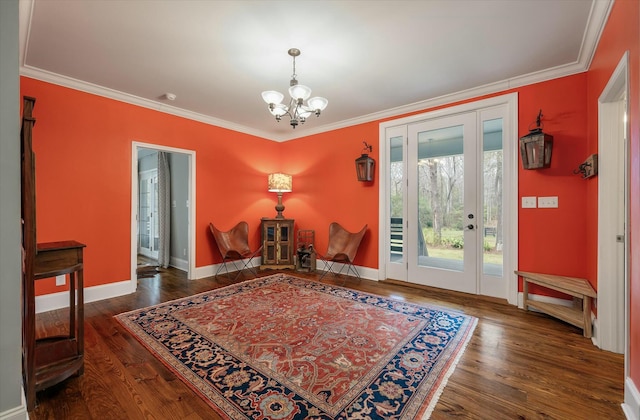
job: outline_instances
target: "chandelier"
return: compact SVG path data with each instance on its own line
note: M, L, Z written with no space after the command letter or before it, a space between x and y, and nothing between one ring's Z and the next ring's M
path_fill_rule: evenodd
M309 99L312 90L307 86L298 84L296 77L295 62L295 58L301 54L300 50L296 48L290 48L287 53L293 58L293 73L291 77L289 91L291 98L290 102L288 106L282 103L284 96L282 93L275 91L266 91L262 92L262 97L267 104L270 112L279 122L284 115L288 115L290 119L290 125L295 129L298 124L304 124L307 118L313 114L319 116L326 107L328 103L328 99L321 97L314 97ZM307 101L306 105L303 101Z

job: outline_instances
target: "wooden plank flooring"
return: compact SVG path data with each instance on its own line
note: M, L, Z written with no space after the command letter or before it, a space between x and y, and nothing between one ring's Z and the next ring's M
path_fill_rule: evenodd
M431 419L448 419L453 417L467 419L625 419L620 406L623 400L623 356L597 349L577 328L540 313L526 312L503 302L471 295L434 289L410 287L392 282L378 282L346 278L347 287L416 303L434 304L460 310L479 318L478 326L437 404ZM154 357L112 317L116 314L228 285L230 281L224 277L188 281L183 272L169 268L152 277L139 279L138 291L131 295L85 304L85 373L38 393L36 409L29 413L31 419L215 419L220 418L195 393ZM63 330L66 310L38 314L38 334L42 336ZM342 285L344 277L328 276L322 281ZM318 279L317 274L295 273L303 277ZM260 275L268 275L276 272L267 270Z

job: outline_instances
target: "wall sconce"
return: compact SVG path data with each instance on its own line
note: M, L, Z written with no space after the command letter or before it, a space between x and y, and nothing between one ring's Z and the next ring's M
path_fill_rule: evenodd
M374 177L374 173L375 161L373 158L369 157L367 152L372 152L372 146L367 144L366 142L363 142L365 146L362 151L360 157L355 160L357 177L359 181L365 182L369 182L373 181Z
M520 149L523 167L525 169L536 169L549 168L551 163L552 150L553 144L553 136L543 133L541 126L542 111L540 110L536 120L536 128L529 130L529 134L520 138Z
M268 192L276 192L278 197L278 203L275 207L277 212L276 219L284 219L283 212L285 208L282 202L282 196L284 192L292 192L292 176L287 174L279 173L268 174Z
M591 154L585 161L579 165L578 169L573 171L574 174L581 174L583 179L589 178L597 175L598 171L598 154Z

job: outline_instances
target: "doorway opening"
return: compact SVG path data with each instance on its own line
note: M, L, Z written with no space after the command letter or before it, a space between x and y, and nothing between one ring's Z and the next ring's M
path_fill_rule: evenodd
M195 152L188 150L132 141L132 173L131 240L131 275L133 291L137 286L137 279L143 277L153 277L159 270L170 266L186 272L189 279L193 278L195 267L195 234L194 230L195 210Z

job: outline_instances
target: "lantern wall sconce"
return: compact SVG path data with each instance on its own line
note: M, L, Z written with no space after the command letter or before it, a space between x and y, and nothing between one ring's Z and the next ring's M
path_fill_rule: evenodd
M536 127L529 130L529 134L520 138L520 151L523 165L523 169L538 169L549 168L551 164L551 160L553 144L553 136L543 133L541 125L542 111L540 110L536 120Z
M366 142L363 142L365 146L362 150L360 157L355 160L357 177L358 181L365 182L373 182L374 176L375 160L367 155L372 152L372 146L367 144Z

